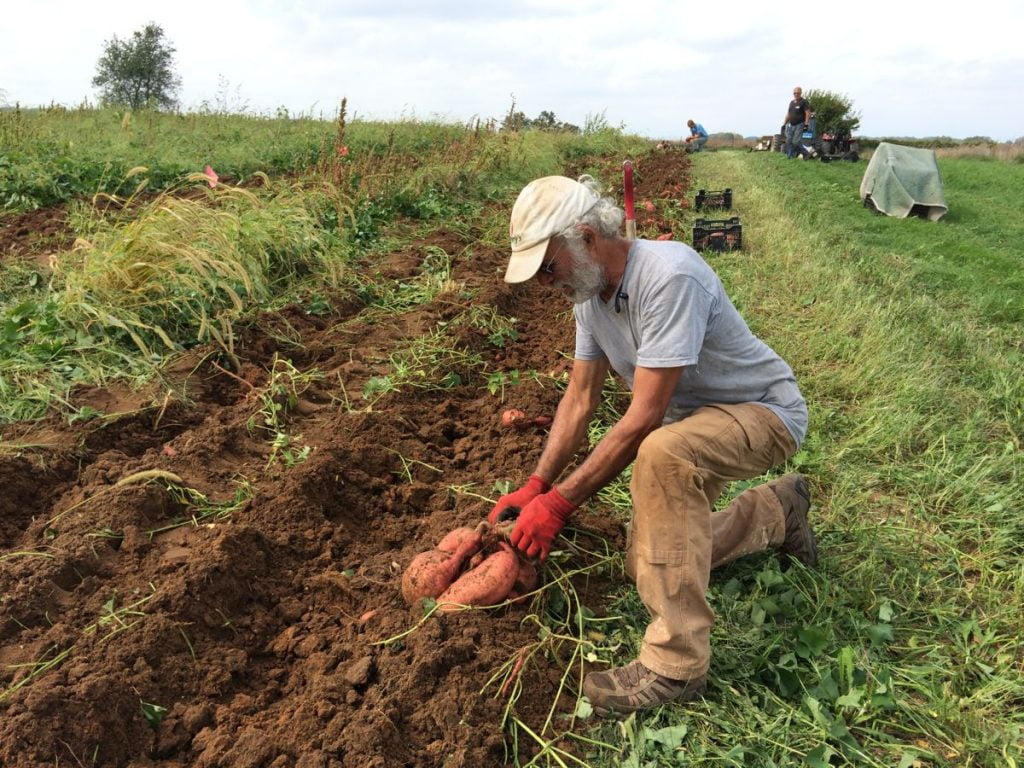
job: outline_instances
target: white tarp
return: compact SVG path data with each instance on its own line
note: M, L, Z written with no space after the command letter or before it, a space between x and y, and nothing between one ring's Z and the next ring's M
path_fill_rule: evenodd
M883 142L875 149L861 182L860 196L863 201L870 197L870 203L877 210L890 216L904 218L910 215L919 215L933 221L940 219L948 210L943 193L943 186L934 151Z

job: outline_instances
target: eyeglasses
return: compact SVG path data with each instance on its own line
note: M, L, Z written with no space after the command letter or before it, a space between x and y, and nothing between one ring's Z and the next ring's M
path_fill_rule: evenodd
M554 256L546 262L541 265L538 271L545 274L552 275L554 274L554 266L555 258Z

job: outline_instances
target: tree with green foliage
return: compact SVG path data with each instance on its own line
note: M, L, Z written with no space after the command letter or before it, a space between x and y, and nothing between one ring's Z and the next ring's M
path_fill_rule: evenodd
M860 125L860 116L853 108L853 102L848 96L829 91L815 89L807 92L803 95L810 104L815 117L816 130L819 135L825 133L836 135L851 135Z
M502 130L513 131L534 130L579 134L580 130L578 126L570 123L559 121L553 112L549 110L544 110L540 112L537 118L531 120L521 111L510 110L502 122Z
M514 110L514 104L513 108L507 113L502 122L501 129L505 131L522 131L529 127L531 122L524 112L520 110Z
M176 49L165 38L164 29L152 22L140 31L135 31L130 39L122 41L115 36L105 44L104 52L97 65L97 73L92 82L99 89L104 103L138 109L148 106L171 109L177 106L176 94L182 83L175 71L173 57Z

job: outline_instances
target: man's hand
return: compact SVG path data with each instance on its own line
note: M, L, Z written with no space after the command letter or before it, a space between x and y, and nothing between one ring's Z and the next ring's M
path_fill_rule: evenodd
M536 475L532 475L524 486L513 492L501 496L487 517L489 522L492 526L506 519L514 519L529 502L539 495L548 491L552 487L549 483Z
M555 487L549 491L537 496L522 509L510 537L510 542L528 557L539 557L542 562L548 557L554 537L558 534L577 506L566 499Z

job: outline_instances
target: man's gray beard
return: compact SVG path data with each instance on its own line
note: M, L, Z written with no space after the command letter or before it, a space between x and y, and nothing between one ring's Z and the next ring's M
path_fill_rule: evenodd
M570 240L567 244L572 263L572 276L562 284L571 288L570 299L576 304L585 303L605 289L607 282L603 267L592 260L582 243Z

